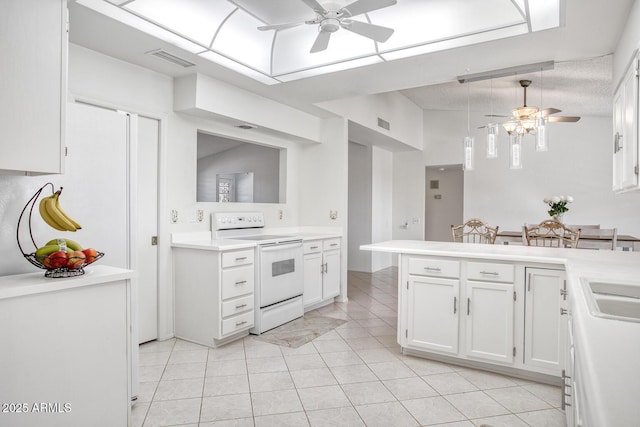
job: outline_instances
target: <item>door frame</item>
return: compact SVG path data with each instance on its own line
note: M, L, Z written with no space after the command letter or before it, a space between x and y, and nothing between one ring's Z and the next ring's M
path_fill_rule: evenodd
M168 212L168 206L166 193L167 183L166 173L167 167L167 131L168 114L155 112L143 111L133 107L115 104L101 100L88 97L78 96L72 94L68 96L68 103L78 103L100 108L111 110L125 114L130 114L157 120L159 124L158 147L158 175L157 179L158 187L158 215L157 219L158 251L157 257L158 299L158 340L162 341L174 337L173 325L174 321L173 308L173 291L170 272L161 275L160 265L171 265L171 254L169 225L167 220L162 222L160 212ZM129 143L129 162L128 190L130 195L134 188L135 182L134 178L137 171L137 164L132 161L136 156L132 156L133 144ZM135 216L129 203L129 217L130 225L128 230L130 251L129 256L129 264L133 263L134 257L132 253L136 243L132 227Z

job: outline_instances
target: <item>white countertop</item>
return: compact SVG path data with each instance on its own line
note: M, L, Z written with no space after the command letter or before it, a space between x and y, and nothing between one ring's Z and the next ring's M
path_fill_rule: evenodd
M584 373L582 380L587 392L586 402L582 402L581 411L586 412L594 426L623 426L640 425L640 323L601 318L592 315L587 304L586 295L580 279L583 278L640 283L640 253L632 252L545 248L524 246L467 244L448 242L407 241L399 240L363 245L361 249L371 251L436 256L441 256L553 264L563 265L567 273L567 283L572 310L571 315L574 331L574 339L580 351L579 355Z
M82 287L128 279L135 277L135 271L126 269L102 265L92 265L84 267L85 273L84 275L69 278L46 278L44 269L38 272L0 277L0 300L5 299L56 291Z
M175 248L180 248L195 249L217 251L224 251L256 247L256 242L233 239L212 239L212 232L187 232L185 233L173 233L171 246ZM257 234L292 235L290 236L300 237L303 241L342 237L341 233L337 231L331 230L302 229L296 228L266 228Z

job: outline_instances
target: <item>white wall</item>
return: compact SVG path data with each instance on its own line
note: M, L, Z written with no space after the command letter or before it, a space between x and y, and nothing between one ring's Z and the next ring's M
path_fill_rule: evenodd
M408 148L422 149L422 110L405 96L398 92L391 92L357 97L325 102L317 104L322 108L396 140L409 146ZM389 131L378 126L378 117L390 123Z
M613 61L613 86L616 87L623 75L626 67L634 50L640 47L640 2L635 1L626 23L622 34L615 51Z
M372 216L371 220L372 234L371 233L372 242L377 242L391 240L392 236L393 204L394 197L393 192L393 153L374 146L372 150ZM392 265L392 254L386 253L372 252L371 269L374 272L388 267Z
M402 240L424 240L424 234L423 220L424 216L425 174L425 166L422 153L418 151L393 153L393 185L392 189L393 197L393 207L392 238ZM407 229L400 226L406 223L408 224Z
M348 270L355 271L371 272L371 252L359 250L360 245L372 243L372 148L349 141L348 182Z
M564 219L568 223L599 223L604 227L617 227L620 234L640 235L640 222L637 217L640 210L640 193L616 194L612 193L611 117L583 117L578 123L552 123L549 130L550 138L550 150L545 153L536 153L533 147L533 136L524 137L523 170L508 170L507 143L505 132L500 136L499 159L489 160L483 156L484 143L482 131L475 131L476 143L476 169L465 173L464 218L476 217L485 219L493 225L499 225L502 230L519 230L523 222L534 222L549 218L542 198L554 195L572 195L575 199ZM425 111L425 142L424 161L426 165L457 164L462 162L462 140L466 131L466 114L437 111ZM478 114L472 114L471 129L482 124L485 118Z

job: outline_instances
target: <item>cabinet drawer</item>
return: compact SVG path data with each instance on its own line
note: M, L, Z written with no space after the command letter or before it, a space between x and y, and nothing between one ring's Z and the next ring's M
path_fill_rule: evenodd
M254 269L252 265L244 267L222 271L222 300L227 299L255 292L254 291Z
M459 277L459 270L460 262L458 261L423 258L409 258L409 274L414 275L457 278Z
M336 238L334 239L327 239L323 241L323 249L324 251L328 250L339 249L341 246L340 238Z
M248 311L253 309L254 305L254 294L249 294L251 295L244 296L237 299L230 300L222 302L222 317L226 317L234 315Z
M222 323L222 336L229 334L252 327L254 324L254 310L249 311L249 312L223 320Z
M514 283L515 269L514 265L497 263L475 262L467 262L467 278L471 280L488 281L499 282Z
M322 250L323 242L319 240L315 241L303 242L303 250L304 254L316 253L321 251Z
M222 252L222 267L225 268L242 265L251 264L254 262L254 248L240 251Z

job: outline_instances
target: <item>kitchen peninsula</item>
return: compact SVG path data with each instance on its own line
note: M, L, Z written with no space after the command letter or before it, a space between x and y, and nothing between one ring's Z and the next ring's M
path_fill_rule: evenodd
M600 426L634 425L640 417L640 364L640 317L637 312L640 302L634 296L623 302L630 311L618 316L605 314L604 305L595 304L596 284L613 288L622 284L636 296L640 290L640 255L632 252L587 250L396 240L360 246L362 250L398 254L399 277L398 342L406 353L564 385L563 405L567 415L567 425Z

